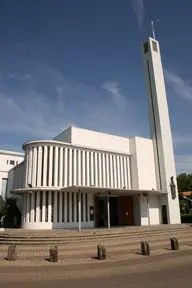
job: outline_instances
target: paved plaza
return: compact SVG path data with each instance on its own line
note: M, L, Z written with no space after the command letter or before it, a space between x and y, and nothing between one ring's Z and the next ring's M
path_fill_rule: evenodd
M67 232L57 231L57 235L51 231L52 235L46 238L44 234L38 233L31 241L31 232L15 231L7 231L6 234L1 234L0 257L0 287L16 288L25 287L34 288L65 287L75 287L82 288L91 287L131 287L135 288L140 287L153 287L158 288L169 287L191 287L192 277L191 271L192 257L192 230L190 226L168 227L155 228L131 228L127 230L111 231L112 234L104 233L104 231L81 231L82 236L77 239L78 231ZM17 260L14 262L6 261L7 251L11 241L16 242ZM58 245L59 250L59 259L58 263L51 263L48 261L49 257L49 249L54 245ZM97 244L102 244L106 247L107 253L107 259L103 261L96 260L97 250ZM140 241L146 240L150 245L151 256L142 256L140 252L141 248ZM170 237L178 237L180 251L172 251L170 245ZM48 241L43 245L37 245L37 239L39 242L39 235ZM102 234L99 237L96 233ZM6 236L10 233L10 237ZM59 234L61 238L57 238Z
M16 263L0 267L0 283L1 287L14 288L24 287L27 288L34 287L38 288L61 287L73 288L74 287L107 287L123 287L132 287L137 288L141 287L148 288L152 287L159 288L170 287L191 288L192 276L191 272L192 256L192 250L187 251L187 250L160 255L140 258L129 261L106 261L100 262L95 259L95 264L77 265L71 265L65 266L58 264L53 264L41 266L27 266L23 267L16 264Z

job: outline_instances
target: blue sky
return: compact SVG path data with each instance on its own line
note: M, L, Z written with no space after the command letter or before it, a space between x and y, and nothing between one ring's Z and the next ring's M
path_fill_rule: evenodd
M168 99L177 167L178 172L192 172L192 70L192 60L191 56L192 46L191 34L192 20L191 14L192 8L192 0L183 1L177 0L172 1L162 0L40 0L5 0L0 0L0 132L0 149L20 150L23 142L34 139L50 139L71 125L129 137L135 135L149 138L149 131L147 105L142 63L141 44L151 34L150 20L160 18L160 21L156 27L156 36L160 43L166 82Z

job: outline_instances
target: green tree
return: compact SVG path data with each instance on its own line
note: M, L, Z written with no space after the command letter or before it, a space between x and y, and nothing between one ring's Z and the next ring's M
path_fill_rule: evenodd
M178 191L180 195L181 192L192 191L192 174L189 174L183 173L179 175L178 174L177 179Z
M15 228L15 227L20 225L21 221L21 213L16 204L17 200L14 198L10 198L6 199L4 207L1 209L0 214L0 219L3 215L4 219L4 227L7 228ZM16 219L16 224L14 220L14 219Z

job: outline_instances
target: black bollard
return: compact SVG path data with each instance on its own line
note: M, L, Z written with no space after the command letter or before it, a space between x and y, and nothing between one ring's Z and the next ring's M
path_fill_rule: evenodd
M105 247L101 245L97 245L97 256L99 260L106 260L106 251Z
M179 250L179 244L177 238L173 237L174 238L170 238L171 246L171 250Z
M55 247L50 249L50 262L58 262L58 248L56 245Z
M16 261L17 257L16 249L16 245L12 245L8 247L8 251L7 258L8 261Z
M145 241L142 241L141 244L141 254L145 256L149 256L150 254L150 248L149 244Z

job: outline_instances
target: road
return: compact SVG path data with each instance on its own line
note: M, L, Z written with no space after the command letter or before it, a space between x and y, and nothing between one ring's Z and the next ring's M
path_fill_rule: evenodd
M59 288L63 287L72 288L78 287L79 288L94 288L98 287L113 288L119 287L120 288L128 287L133 288L166 288L170 287L179 288L185 288L192 287L192 274L191 270L192 260L192 251L184 251L180 252L172 252L165 255L161 255L148 257L129 262L128 261L112 262L105 261L101 263L97 261L95 265L74 265L72 266L50 265L31 267L27 266L23 267L16 265L10 265L0 266L0 287L7 288L18 288L22 287L29 288L54 288Z

